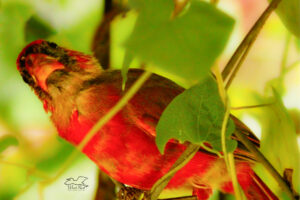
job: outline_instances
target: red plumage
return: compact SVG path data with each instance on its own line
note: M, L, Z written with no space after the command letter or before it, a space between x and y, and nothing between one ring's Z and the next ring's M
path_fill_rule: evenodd
M38 40L25 47L18 57L17 66L25 82L29 84L44 104L44 109L52 113L51 118L57 128L59 135L75 145L79 144L86 134L98 120L110 110L140 75L143 70L129 70L125 91L121 91L122 81L120 70L103 71L93 57L59 47L54 43ZM164 154L160 154L155 143L155 127L165 107L171 102L174 97L183 92L182 88L169 80L153 74L123 109L112 118L89 142L82 151L111 177L123 183L139 189L149 190L155 182L167 172L187 146L172 140L167 143ZM188 164L178 171L168 184L168 189L185 188L192 189L199 199L207 199L214 188L227 193L233 193L233 187L225 166L224 160L201 149ZM238 180L248 199L277 199L264 183L258 178L251 168L251 155L240 144L235 153ZM240 132L243 132L258 145L257 139L252 135L250 130L238 120L232 116Z

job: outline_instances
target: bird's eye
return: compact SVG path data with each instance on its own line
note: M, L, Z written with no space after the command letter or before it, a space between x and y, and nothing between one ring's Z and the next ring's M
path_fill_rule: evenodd
M48 45L54 49L57 48L57 44L56 44L52 42L48 42Z
M27 59L26 61L26 65L30 67L34 64L33 63L31 59Z

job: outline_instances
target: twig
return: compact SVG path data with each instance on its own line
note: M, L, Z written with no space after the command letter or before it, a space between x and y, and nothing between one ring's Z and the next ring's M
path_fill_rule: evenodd
M222 101L224 105L227 105L226 100L227 102L227 96L224 86L224 81L217 65L215 65L212 69L213 72L217 82L218 87L218 91Z
M240 190L239 184L237 180L237 176L235 168L234 161L233 161L230 160L230 155L232 155L232 160L233 160L233 155L227 151L226 144L226 129L228 122L230 114L230 109L229 102L228 100L224 101L226 102L225 109L226 109L223 122L222 123L221 134L221 138L222 150L224 155L224 159L229 173L230 174L234 189L234 194L237 200L242 200L242 193Z
M115 188L116 186L112 180L103 172L99 170L98 179L98 185L96 190L96 194L95 195L94 200L109 200L116 199L116 195Z
M102 17L101 22L95 32L91 48L94 53L94 55L98 60L100 63L102 68L104 69L108 69L111 67L110 58L111 52L110 54L111 48L111 29L110 31L112 21L119 15L122 13L125 13L126 8L120 3L118 3L112 0L105 0L104 7L104 13Z
M230 167L229 167L231 171L230 170L230 174L234 190L236 199L239 200L245 199L245 194L243 197L243 193L239 184L237 177L235 165L235 161L233 153L228 153L228 159Z
M176 172L180 169L187 163L191 160L198 151L200 147L199 145L194 144L190 143L185 150L176 161L167 173L154 184L150 192L150 199L152 200L156 200L162 191L167 185L170 180Z
M173 198L161 199L157 199L160 200L197 200L199 199L195 196L186 196L184 197L179 197Z
M263 13L248 33L230 59L224 69L222 73L222 76L224 80L228 80L227 79L232 70L235 66L237 62L240 58L245 52L246 48L250 45L249 44L254 42L256 37L260 31L263 26L265 22L281 1L282 0L273 0L268 7Z
M213 153L211 154L215 154L219 157L221 158L224 156L218 151L208 147L207 147L203 142L200 146L205 150L208 152Z
M259 108L269 106L275 103L266 103L264 104L253 105L247 106L243 106L235 107L231 107L231 110L237 110L246 109Z
M235 134L239 139L247 148L255 157L257 160L258 161L263 164L263 165L267 170L274 178L282 189L288 195L290 199L294 200L295 199L290 189L279 173L277 171L270 163L265 157L248 139L246 139L248 138L238 131L236 131Z
M222 123L221 132L221 141L222 149L224 156L223 155L226 165L227 169L231 177L235 193L235 196L237 200L242 200L242 193L240 190L239 184L237 180L237 177L234 163L233 154L227 152L226 143L226 130L230 114L230 103L227 96L224 86L224 83L221 75L218 69L218 67L214 67L213 69L214 71L218 86L218 90L223 103L225 107L225 111L224 118ZM231 159L230 155L231 156L233 157Z
M231 76L229 76L228 80L225 86L226 91L227 90L231 84L236 75L243 63L249 52L249 51L255 40L254 38L246 47L245 51L244 52L241 56L237 63L235 68L233 68L233 73L232 71Z

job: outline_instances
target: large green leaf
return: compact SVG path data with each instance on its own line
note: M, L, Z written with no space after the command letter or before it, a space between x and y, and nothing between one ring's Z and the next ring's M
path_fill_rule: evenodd
M263 131L261 144L261 148L264 153L269 160L276 169L282 174L285 168L290 168L294 169L293 179L294 183L295 189L299 191L300 187L299 182L299 168L300 156L298 147L297 142L297 138L295 126L291 118L284 105L278 92L273 88L274 96L276 101L263 116L265 119L265 123L263 123Z
M153 64L179 77L185 78L192 82L206 76L210 68L223 49L231 31L234 23L233 19L228 16L209 3L192 0L186 10L180 15L174 18L171 17L174 8L174 4L172 0L157 1L153 0L143 1L131 1L131 3L140 12L136 22L135 27L131 35L125 44L126 49L142 61L148 63Z
M217 82L209 75L198 84L185 91L174 99L168 106L163 113L159 121L156 129L157 133L156 140L157 146L162 153L165 145L169 139L174 138L182 142L187 141L194 143L201 144L204 142L209 142L215 150L221 151L221 129L225 111L225 109L218 92ZM230 119L227 126L226 137L227 151L233 151L236 147L236 141L229 139L235 128L233 121Z

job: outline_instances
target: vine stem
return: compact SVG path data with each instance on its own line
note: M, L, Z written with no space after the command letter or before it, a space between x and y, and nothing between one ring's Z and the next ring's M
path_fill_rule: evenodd
M172 166L168 172L154 184L150 192L150 199L152 200L156 200L162 191L167 185L170 180L176 172L180 169L187 163L191 160L198 151L200 147L200 145L190 143L185 150L176 161Z
M222 150L224 154L224 158L229 174L230 174L233 185L235 198L238 200L242 200L242 193L240 189L235 168L234 157L233 159L233 154L228 152L226 146L226 129L228 122L230 114L230 108L228 99L225 101L227 105L225 105L226 107L224 118L222 123L221 134L221 138Z
M274 104L274 102L270 103L268 103L253 105L245 106L231 107L231 110L236 110L249 109L258 108L270 106Z
M223 80L227 80L228 77L231 72L234 68L236 64L244 54L246 49L251 46L251 45L255 40L258 34L262 28L264 24L270 15L276 8L281 1L282 0L273 0L269 5L268 7L259 18L251 29L238 47L237 49L226 65L222 73Z
M229 152L228 155L228 161L230 172L230 174L234 190L235 194L234 194L237 200L243 200L247 198L245 196L242 189L241 188L240 184L239 184L236 172L235 163L234 154L231 152Z
M235 166L233 153L227 151L226 144L226 130L230 114L230 102L224 87L224 83L218 67L217 66L213 68L213 69L216 79L218 86L218 90L223 103L225 107L225 111L224 118L222 123L221 132L221 139L222 151L224 155L224 158L226 166L232 181L234 190L234 194L237 200L242 200L243 198L243 194L240 187L238 182L237 177Z

